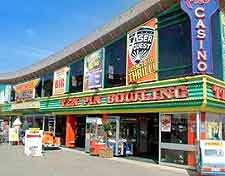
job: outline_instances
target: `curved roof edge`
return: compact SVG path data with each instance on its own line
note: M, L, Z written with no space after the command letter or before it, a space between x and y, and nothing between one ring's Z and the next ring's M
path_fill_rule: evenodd
M178 0L142 0L125 12L113 18L113 19L85 37L68 46L61 50L38 62L27 67L21 69L14 72L4 73L0 73L0 83L9 83L13 84L35 78L43 75L50 71L53 71L70 63L77 59L90 53L96 50L130 30L143 23L154 16L158 14L165 9L177 1ZM225 2L221 2L223 8L225 6Z

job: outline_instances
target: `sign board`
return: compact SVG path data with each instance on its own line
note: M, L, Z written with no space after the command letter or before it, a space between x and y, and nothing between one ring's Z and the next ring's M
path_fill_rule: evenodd
M104 54L104 48L101 49L85 57L84 64L84 79L83 88L84 90L88 90L96 88L100 88L103 87L103 72Z
M67 73L69 69L67 68L69 67L64 67L60 69L59 69L54 72L53 90L53 95L55 95L64 94L66 91L66 87Z
M19 140L19 130L15 128L9 128L9 142L18 142Z
M35 98L35 89L36 87L39 83L40 79L35 79L33 80L19 84L18 84L14 86L15 94L15 100L18 101L29 99L31 99Z
M201 157L201 172L202 174L207 173L215 174L220 173L219 175L222 175L221 172L225 172L224 170L225 166L225 141L215 140L202 140L200 141Z
M211 18L214 13L218 10L218 1L216 0L181 0L181 8L188 14L191 21L192 41L192 67L193 73L206 73L211 74L213 71L212 45L211 28Z
M43 131L38 129L28 129L30 130L26 130L25 139L25 154L28 156L42 156L42 143Z
M158 58L157 49L158 51L157 44L157 30L156 32L157 24L157 19L155 18L134 29L128 33L127 40L127 84L146 82L157 80L157 62Z
M106 95L106 103L109 104L117 104L137 102L157 101L162 100L180 99L189 97L188 96L188 88L185 84L181 86L161 87L159 88L145 89L126 92L114 93L110 93ZM93 96L75 97L62 99L60 103L62 107L70 107L82 105L98 105L102 104L102 102L103 96L99 95L95 95Z
M40 102L38 101L28 101L30 102L16 103L12 103L11 106L11 110L15 110L28 109L38 109L40 106Z

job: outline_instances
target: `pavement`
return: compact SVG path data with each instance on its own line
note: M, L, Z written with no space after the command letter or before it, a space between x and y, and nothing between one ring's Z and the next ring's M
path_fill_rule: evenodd
M74 150L70 150L64 149L56 151L48 151L41 157L27 157L24 153L24 146L13 146L6 144L0 144L0 176L54 176L72 176L70 175L79 176L188 176L193 174L189 171L182 169L170 167L130 160L115 157L111 159L106 159L98 157L91 156L83 152Z

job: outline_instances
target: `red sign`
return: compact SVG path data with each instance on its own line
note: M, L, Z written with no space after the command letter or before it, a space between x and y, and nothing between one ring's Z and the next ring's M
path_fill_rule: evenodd
M220 86L213 85L212 87L213 93L216 99L225 100L225 88L219 87Z
M106 104L125 103L137 102L156 101L162 100L177 99L187 98L188 96L188 89L186 85L182 85L184 86L175 86L159 88L154 88L146 90L146 89L119 93L111 94L107 94L106 97ZM102 96L100 95L96 95L94 96L86 96L82 98L83 101L83 105L98 105L102 104ZM70 98L64 99L61 100L61 104L63 107L67 107L78 106L81 99L81 98L75 97L74 98Z
M189 8L193 8L192 5L193 4L199 4L197 5L207 4L211 1L209 0L185 0L186 2L186 6Z

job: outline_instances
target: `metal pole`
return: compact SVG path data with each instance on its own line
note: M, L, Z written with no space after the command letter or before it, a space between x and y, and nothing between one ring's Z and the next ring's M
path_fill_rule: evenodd
M42 129L44 132L45 126L45 116L43 116L43 118Z
M200 112L197 112L196 115L196 138L198 142L200 139L201 123L200 118Z
M161 113L159 113L159 150L158 148L159 152L159 155L158 153L159 159L158 157L158 162L160 165L161 159Z

